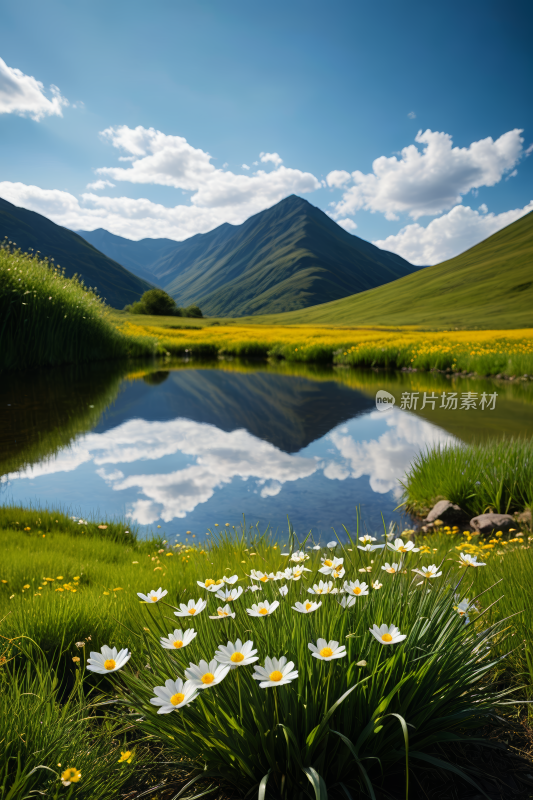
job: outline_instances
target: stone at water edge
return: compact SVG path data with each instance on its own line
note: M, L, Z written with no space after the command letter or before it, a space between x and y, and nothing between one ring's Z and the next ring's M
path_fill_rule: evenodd
M470 525L477 531L481 533L489 533L495 530L500 530L505 531L512 527L516 524L515 520L512 515L506 514L488 513L486 514L482 514L470 520Z
M422 523L432 523L440 519L445 525L459 524L468 521L468 516L458 505L454 504L447 500L441 500L434 506Z

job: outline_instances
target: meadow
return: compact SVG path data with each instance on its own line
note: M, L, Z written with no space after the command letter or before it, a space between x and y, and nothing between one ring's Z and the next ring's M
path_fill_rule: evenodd
M419 789L452 769L477 786L480 775L451 759L448 748L475 734L494 711L516 718L529 712L523 704L533 680L533 604L531 600L531 532L525 529L484 539L449 528L411 544L412 531L403 531L400 546L393 531L374 532L375 541L364 539L359 531L343 531L321 546L292 531L282 540L224 519L214 523L205 537L186 531L172 543L159 536L143 542L124 521L80 520L59 512L5 506L0 510L2 655L1 672L0 799L21 800L34 791L87 798L150 795L173 788L165 797L225 797L294 798L419 797ZM153 688L184 675L190 661L221 680L186 704L184 686L175 682L169 696L185 705L169 714L155 714ZM252 640L258 656L222 676L224 660L202 667L201 659L211 660L217 647ZM105 646L130 649L132 661L114 673L99 675L87 669L89 653ZM276 668L273 685L262 689L251 673L269 657L293 660L298 677L278 686ZM373 625L395 625L406 639L389 646L368 632ZM159 641L174 631L187 649L164 650ZM60 777L68 768L81 777L64 788ZM323 637L322 656L314 658L308 645ZM270 613L251 616L245 610L262 603ZM149 599L159 586L168 593L155 603ZM388 539L395 550L369 548ZM473 557L486 566L460 566ZM277 670L286 677L289 665L280 664ZM184 632L192 628L197 634L191 642Z
M136 339L153 338L155 348L170 355L203 358L227 357L280 359L298 363L332 363L340 366L391 369L441 370L456 373L473 373L483 376L495 375L520 377L533 374L533 329L506 331L422 331L412 328L390 329L375 327L357 328L318 326L245 325L235 321L208 322L194 325L179 325L171 318L159 319L152 317L142 324L125 317L121 324L115 315L120 330L127 336Z

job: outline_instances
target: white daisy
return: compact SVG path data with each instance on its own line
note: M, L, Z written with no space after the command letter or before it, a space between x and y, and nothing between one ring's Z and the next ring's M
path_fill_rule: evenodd
M90 652L90 656L87 660L87 669L100 674L105 674L119 670L127 663L131 656L128 649L123 649L117 652L115 647L111 648L106 645L102 645L101 652Z
M331 541L327 543L327 547L331 549L335 549L337 545L337 541L331 540L333 541Z
M258 617L263 617L272 614L276 609L279 605L279 601L275 601L270 604L268 600L257 604L253 604L250 609L246 609L247 613L251 616Z
M311 549L316 550L321 550L321 546L320 545L316 545Z
M331 593L333 586L333 581L324 581L320 580L318 584L314 584L312 588L308 588L308 593L319 595Z
M321 601L317 603L317 602L307 600L303 603L297 601L292 608L297 611L301 613L311 613L318 609L322 605Z
M242 666L247 666L258 660L257 654L257 649L253 649L253 641L248 641L243 644L241 640L237 639L235 643L228 641L226 646L221 645L216 651L214 657L220 664L227 665L232 669Z
M262 588L258 586L253 584L248 587L247 587L245 591L249 591L254 592L262 590L260 589Z
M209 663L202 659L198 665L191 663L185 671L185 676L196 689L205 689L216 685L224 679L231 668L226 665L219 665L214 658Z
M376 580L372 582L371 585L374 590L379 590L384 585L377 580Z
M442 575L442 572L437 571L438 567L434 564L427 567L424 566L419 569L413 569L412 571L418 574L424 578L430 579L438 577Z
M367 534L365 534L365 535L359 538L359 540L363 545L370 544L375 541L376 541L376 537L372 537L371 535Z
M349 597L344 597L339 601L338 601L340 606L344 608L348 608L354 606L357 601L356 597L354 596L347 596Z
M157 697L150 698L150 704L160 707L157 712L159 714L164 714L176 711L193 701L198 696L196 687L189 681L184 682L179 677L175 681L170 679L165 681L165 686L156 686L153 691Z
M192 616L196 615L200 613L205 609L207 605L206 601L200 598L196 601L192 600L194 599L189 600L187 606L183 603L180 604L180 611L175 611L174 614L179 617L183 617Z
M229 583L227 584L233 585L238 579L238 575L236 574L229 577L227 576L223 576L223 579L224 583Z
M212 619L223 619L227 617L235 618L235 612L232 611L230 606L227 604L223 607L217 607L217 615L210 615L209 618Z
M286 585L279 587L279 592L282 596L286 596L288 592L288 588Z
M204 582L200 581L197 581L197 585L204 589L213 591L214 590L210 587L215 587L215 591L217 587L215 579L211 579L207 578Z
M472 556L468 554L461 553L460 554L460 559L459 563L460 567L478 567L487 565L483 562L477 562L477 556Z
M324 638L319 638L316 645L309 643L308 647L311 651L313 657L326 661L330 661L337 658L341 658L347 655L345 646L339 646L339 642L332 640L328 642Z
M373 552L380 549L382 549L386 546L384 544L376 545L374 545L370 543L366 543L364 546L360 545L358 545L358 549L359 549L366 552Z
M207 587L207 591L214 593L223 588L224 587L224 583L223 579L218 579L212 584L211 584Z
M296 551L291 555L290 560L294 562L295 563L302 563L307 560L309 559L309 555L305 554L304 551Z
M389 564L388 562L384 562L386 563L380 568L390 574L395 574L399 571L400 565L395 563Z
M341 568L334 568L330 574L332 578L337 579L341 579L345 576L345 571L344 567L339 567Z
M389 645L398 643L407 638L406 635L401 635L399 629L393 625L389 626L382 624L379 628L375 623L372 629L369 629L372 634L377 640L379 642L384 645Z
M404 542L401 538L396 538L394 543L388 542L388 547L392 550L396 552L402 553L406 553L413 552L411 553L419 552L419 548L415 548L413 541L408 541Z
M303 576L306 571L310 572L311 570L302 566L297 566L289 568L290 576L291 577L286 579L297 581ZM288 577L285 574L284 577Z
M161 587L157 591L155 590L150 591L147 595L138 592L137 594L144 602L149 603L156 603L169 593L166 589L163 591Z
M181 629L175 629L173 633L169 633L167 637L161 637L160 642L161 646L165 649L180 649L187 646L197 635L197 632L193 629L185 630L183 633Z
M368 585L364 582L360 583L358 579L355 582L351 581L345 581L343 588L345 593L354 596L363 596L369 594L368 589Z
M216 592L216 597L224 602L232 602L236 600L241 596L243 592L243 588L239 586L232 589L220 590Z
M265 663L264 668L256 664L255 671L252 677L256 680L260 681L259 686L262 688L275 687L290 683L293 680L298 677L298 671L294 669L294 661L287 662L286 656L282 656L279 660L275 658L271 659L268 655L265 659Z
M252 570L250 573L250 577L252 580L264 583L268 582L269 578L268 574L256 570Z
M471 611L475 610L475 606L471 605L469 599L465 597L462 601L458 602L458 597L459 596L455 595L455 599L457 603L454 608L461 617L463 617L466 623L470 622L468 614Z
M330 574L334 569L340 569L343 565L343 558L330 557L326 555L321 558L322 567L318 570L324 574Z

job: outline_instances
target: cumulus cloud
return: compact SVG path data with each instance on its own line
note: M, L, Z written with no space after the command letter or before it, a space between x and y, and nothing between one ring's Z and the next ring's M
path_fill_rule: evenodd
M398 234L373 242L376 246L396 253L414 264L421 265L433 265L455 256L464 251L533 210L533 200L524 207L504 212L499 214L489 213L486 205L482 204L477 211L467 206L458 205L445 215L431 221L425 228L417 223L411 224L400 230Z
M79 198L62 190L44 190L39 187L5 181L0 183L0 195L11 202L45 215L58 224L77 230L92 230L101 226L115 234L134 239L149 237L166 237L181 241L195 234L209 231L223 223L240 224L251 216L271 206L293 193L302 194L321 188L321 184L313 174L281 166L278 154L263 154L277 162L271 171L257 170L252 176L214 167L210 154L189 144L183 137L167 135L153 129L120 127L106 129L102 134L103 138L124 154L119 157L127 166L103 167L95 170L101 177L87 186L94 191L113 185L112 181L169 186L192 194L187 202L170 208L143 198L133 199L127 197L109 198L86 192Z
M276 168L283 163L283 160L278 153L270 153L260 152L260 159L262 163L272 162Z
M62 108L69 104L67 99L62 96L57 86L51 84L50 89L51 98L47 97L44 91L44 85L32 76L26 75L18 69L9 67L0 57L0 113L15 114L21 116L27 116L38 122L46 116L55 115L62 116Z
M398 219L398 213L407 213L415 220L424 215L437 215L461 202L462 196L471 190L484 186L492 186L499 182L505 174L513 169L522 155L522 129L514 129L504 134L494 141L491 137L471 143L469 147L453 147L452 136L442 132L434 132L428 129L424 132L420 130L415 138L415 142L423 147L421 151L414 143L401 151L400 158L382 156L373 161L373 172L365 174L357 170L351 174L352 185L345 188L342 199L332 205L331 215L336 219L352 215L360 209L383 213L388 220ZM329 185L338 186L345 176L344 171L335 170L326 177Z
M340 188L350 181L352 177L350 173L344 170L332 170L326 177L326 181L328 186L336 188Z
M416 113L412 111L407 114L407 115L409 119L415 119L416 117Z
M340 226L350 233L357 229L357 225L350 217L345 219L337 220L338 225Z
M113 187L116 185L111 182L107 180L101 179L88 184L87 184L86 188L89 189L96 190L96 191L105 189L107 187Z
M246 170L250 170L250 166L246 165L247 164L243 164L241 165L242 169Z

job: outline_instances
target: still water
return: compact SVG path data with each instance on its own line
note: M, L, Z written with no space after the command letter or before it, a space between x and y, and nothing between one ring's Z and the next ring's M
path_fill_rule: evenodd
M332 528L354 527L358 505L367 531L383 530L381 518L402 522L400 482L413 459L425 448L458 441L479 441L491 436L533 435L533 384L447 378L433 374L373 372L286 364L251 364L232 362L194 363L171 361L164 364L92 365L5 376L0 391L0 489L2 502L67 509L82 517L123 517L146 533L160 525L168 536L193 532L200 536L216 523L237 524L245 514L247 521L286 532L288 517L299 534L312 530L317 540L330 538ZM395 405L385 412L376 409L376 391L385 390L395 398ZM453 391L458 399L457 408L443 400ZM490 406L480 402L483 394L495 396ZM470 407L461 409L461 400L469 391ZM424 395L435 399L422 407ZM416 410L410 395L417 396Z

